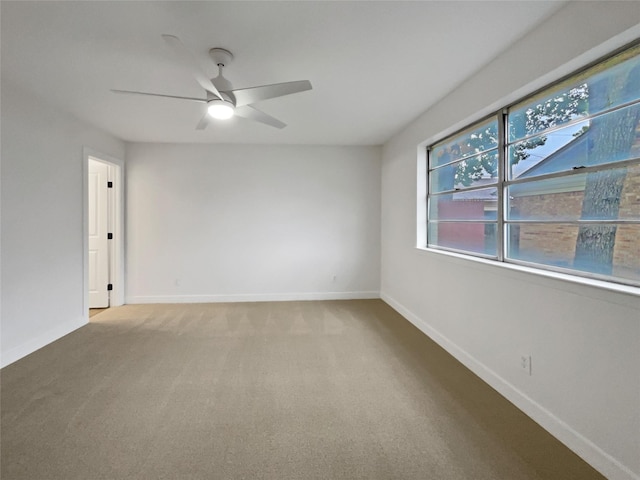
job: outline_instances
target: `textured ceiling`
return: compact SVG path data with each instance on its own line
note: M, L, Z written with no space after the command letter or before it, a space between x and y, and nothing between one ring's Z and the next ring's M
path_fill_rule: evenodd
M367 145L381 144L515 41L563 5L564 1L432 2L324 2L188 2L82 2L1 2L1 81L16 84L59 108L124 140L140 142L172 142ZM211 77L217 72L207 53L211 47L222 47L232 51L236 59L224 72L235 88L306 79L311 81L314 90L262 102L258 107L289 125L282 130L240 119L214 123L205 131L194 130L203 112L200 104L169 99L116 95L109 89L137 90L204 98L204 92L188 71L177 63L160 37L164 32L180 37Z

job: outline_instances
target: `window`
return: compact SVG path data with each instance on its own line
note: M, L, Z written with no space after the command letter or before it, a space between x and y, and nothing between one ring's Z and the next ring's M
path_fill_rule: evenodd
M428 148L428 176L427 247L466 253L487 258L577 274L640 286L640 45L637 45L538 93Z

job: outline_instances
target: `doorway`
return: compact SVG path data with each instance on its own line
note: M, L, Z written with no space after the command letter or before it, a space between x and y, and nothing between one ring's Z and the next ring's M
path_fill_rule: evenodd
M123 207L124 203L123 198L124 162L85 148L83 165L84 219L84 311L87 319L107 308L124 304L124 275L123 254L124 248Z

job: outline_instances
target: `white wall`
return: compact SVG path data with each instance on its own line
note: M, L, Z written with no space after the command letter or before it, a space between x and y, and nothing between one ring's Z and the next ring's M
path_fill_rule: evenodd
M474 371L608 477L612 479L640 479L640 293L622 293L484 263L416 249L417 150L420 143L433 140L479 118L590 61L640 36L640 9L637 2L578 2L567 5L539 28L522 39L390 140L383 149L382 184L382 257L381 296ZM520 354L532 354L533 376L528 376L519 367Z
M127 303L238 301L376 297L379 293L380 243L380 147L265 146L158 144L127 144Z
M1 362L3 367L87 323L87 314L84 310L83 259L83 147L89 147L117 158L124 158L124 143L49 107L46 103L3 80L1 92L2 177L1 182L1 305Z

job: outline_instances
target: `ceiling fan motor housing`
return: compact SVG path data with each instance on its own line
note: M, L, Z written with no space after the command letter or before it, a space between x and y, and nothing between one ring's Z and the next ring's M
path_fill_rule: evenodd
M224 82L220 82L219 83L220 77L215 77L212 81L222 96L222 100L226 101L235 105L235 98L230 90L232 89L230 84L227 80L223 78ZM207 103L213 100L220 100L216 95L210 92L206 92L207 98ZM225 85L229 87L230 88L225 88ZM221 85L217 84L221 83Z

